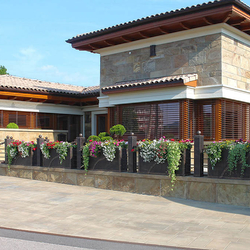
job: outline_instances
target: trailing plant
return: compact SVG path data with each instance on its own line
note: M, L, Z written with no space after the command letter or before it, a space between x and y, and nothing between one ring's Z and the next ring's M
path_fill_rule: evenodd
M104 143L103 141L101 145L103 154L107 160L111 162L115 159L116 149L118 147L115 142L109 141L105 141Z
M63 141L59 142L56 142L54 148L55 148L57 153L59 154L59 160L61 165L63 161L64 160L65 160L67 156L68 152L68 150L71 146L72 147L74 146L70 143L68 142L64 142Z
M90 153L89 148L89 144L87 143L83 148L82 152L83 158L83 166L86 172L88 170L89 164L89 159Z
M178 142L173 139L169 140L168 140L164 137L163 137L158 140L148 140L144 139L144 140L138 142L138 147L140 154L140 155L143 159L144 162L149 162L154 161L158 164L161 164L166 162L167 160L168 166L168 173L171 179L172 186L173 186L176 179L176 175L175 173L179 168L179 164L181 157L182 152L186 149L190 149L192 146L192 141L189 140L185 141L180 141Z
M230 147L228 157L228 169L230 173L231 174L234 169L237 170L237 167L238 163L241 163L241 176L245 175L244 174L245 169L250 166L248 163L247 165L247 154L250 150L250 146L249 143L236 142L235 144L230 145Z
M36 144L33 142L35 141L27 142L16 140L13 141L7 145L8 165L9 169L13 160L18 154L23 158L25 158L29 156L30 154L30 149L36 150Z
M83 161L83 166L86 172L88 169L89 165L89 161L90 157L92 157L96 158L102 153L107 160L112 162L115 158L116 154L116 149L127 148L127 142L126 142L122 140L120 141L111 139L104 142L96 141L92 141L88 143L84 146L82 151Z
M176 179L176 175L175 173L179 168L179 164L181 156L181 150L179 145L178 142L169 142L167 148L167 153L168 171L169 177L171 178L172 188Z
M71 147L76 147L76 145L74 145L68 142L60 141L61 142L58 141L54 142L43 142L40 146L41 151L45 159L49 159L50 157L50 149L56 149L56 151L59 155L59 161L61 165L63 161L64 160L66 159L68 153L68 149Z
M15 123L9 123L6 127L6 128L13 129L19 129L19 126Z

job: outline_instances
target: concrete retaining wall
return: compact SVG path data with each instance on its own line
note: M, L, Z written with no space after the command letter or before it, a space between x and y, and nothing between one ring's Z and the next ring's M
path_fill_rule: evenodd
M89 171L86 175L84 170L80 170L57 168L34 167L16 166L11 166L9 171L6 164L0 164L0 175L17 177L43 181L47 181L67 184L92 187L120 191L143 194L153 195L167 197L175 197L187 199L233 205L246 206L250 207L250 181L245 180L215 179L203 177L178 177L172 192L170 179L167 176L142 174L99 171Z

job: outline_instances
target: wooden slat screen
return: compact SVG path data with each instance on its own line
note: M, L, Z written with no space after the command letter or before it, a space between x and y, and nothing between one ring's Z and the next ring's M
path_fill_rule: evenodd
M138 139L142 139L146 138L150 139L159 138L163 136L167 138L182 139L193 138L193 101L189 100L181 101L160 102L142 103L138 104L122 105L118 106L120 107L111 108L110 111L111 126L119 123L125 126L127 131L127 135L133 133L138 136Z
M249 130L249 114L247 114L247 110L249 113L249 104L226 100L222 100L222 139L231 139L233 140L242 138L243 139L249 139L249 135L247 135Z
M203 136L204 134L204 139L207 140L215 140L215 100L206 100L202 101L196 101L195 104L195 118L196 116L195 123L195 132L200 131Z

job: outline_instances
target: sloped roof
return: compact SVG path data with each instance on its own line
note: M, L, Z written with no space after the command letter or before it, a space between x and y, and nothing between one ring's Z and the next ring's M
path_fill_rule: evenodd
M36 92L61 94L76 95L89 95L93 94L94 95L98 94L99 90L99 86L85 87L65 84L50 82L43 81L24 78L8 75L0 75L0 90L6 89L20 91L31 91Z
M102 48L147 38L193 28L205 26L220 23L226 23L248 34L250 34L248 29L246 29L250 23L249 17L250 13L250 7L246 4L239 0L216 0L199 4L184 8L169 11L118 24L110 27L78 35L66 40L66 42L71 43L72 47L80 50L93 51Z
M114 85L101 88L103 93L118 90L122 90L140 87L152 86L156 86L163 85L167 86L172 83L176 83L178 82L183 84L184 85L188 85L188 83L194 81L198 80L198 75L196 74L189 74L185 75L168 76L157 78L145 79L129 81L119 82Z

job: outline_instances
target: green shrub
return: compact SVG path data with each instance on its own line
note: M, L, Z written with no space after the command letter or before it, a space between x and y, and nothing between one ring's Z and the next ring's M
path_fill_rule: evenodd
M103 137L106 137L110 135L106 132L102 132L97 136L102 140Z
M101 141L104 142L104 141L113 140L113 138L109 136L105 136L101 138Z
M15 123L9 123L6 128L15 129L19 129L19 126Z
M92 135L88 137L87 141L89 142L90 140L95 141L100 141L100 138L99 137L95 135Z
M124 126L120 124L117 124L110 128L110 132L113 136L114 134L116 135L123 136L125 134L126 130Z

